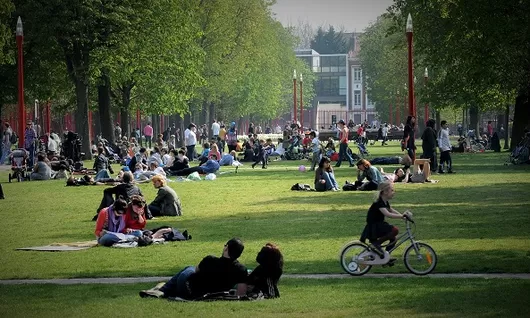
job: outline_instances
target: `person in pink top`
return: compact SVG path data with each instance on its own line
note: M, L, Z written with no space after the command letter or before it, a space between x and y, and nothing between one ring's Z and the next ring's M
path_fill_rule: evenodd
M153 128L150 122L148 122L148 124L144 127L143 132L146 139L146 147L148 142L150 149L152 146Z

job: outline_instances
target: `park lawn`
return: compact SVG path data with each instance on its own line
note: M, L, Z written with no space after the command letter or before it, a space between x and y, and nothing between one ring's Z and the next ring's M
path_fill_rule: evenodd
M18 247L46 245L51 243L93 240L94 222L90 221L101 199L103 186L79 187L65 187L63 181L2 183L7 200L0 200L0 215L3 221L0 251L2 263L1 279L142 276L171 275L186 265L196 264L207 254L219 255L226 240L234 236L241 237L247 246L240 260L251 268L255 266L255 256L262 245L270 241L277 243L285 255L285 273L342 273L338 258L339 250L346 242L358 239L365 223L366 212L373 199L374 192L295 192L289 190L295 182L313 184L313 174L299 172L298 167L303 161L271 162L268 170L252 169L248 163L236 173L221 174L215 181L169 183L181 197L184 211L183 217L164 217L149 221L148 228L166 225L188 230L193 237L191 241L133 249L92 248L84 251L59 253L16 251ZM453 154L456 175L434 175L439 184L397 184L393 206L401 211L409 208L414 212L417 223L416 238L432 245L440 258L435 272L530 272L530 195L530 166L504 166L508 153ZM399 154L398 144L394 142L388 147L373 146L369 148L372 157ZM339 183L355 179L356 171L345 164L335 172ZM156 194L151 184L141 184L141 188L149 202ZM374 272L407 272L400 261L393 269L373 268ZM7 170L0 173L0 180L7 182ZM396 224L405 229L400 220L391 220ZM394 167L385 167L385 171L392 171ZM398 258L403 249L396 251Z
M148 317L156 313L157 317L305 317L489 317L529 317L529 297L530 280L478 279L440 279L418 278L403 279L397 278L382 279L378 278L361 279L333 279L317 280L285 279L280 282L281 298L277 299L253 302L230 302L226 301L181 303L168 301L163 299L141 299L138 295L139 290L149 288L153 284L89 285L0 285L0 311L4 317L113 317L117 315L131 317Z

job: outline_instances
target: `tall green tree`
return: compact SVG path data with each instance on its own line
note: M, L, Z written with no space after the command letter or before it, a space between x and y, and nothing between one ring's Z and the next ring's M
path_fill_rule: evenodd
M353 47L353 43L351 37L346 37L343 31L336 32L334 27L330 25L326 31L321 25L317 30L314 38L311 42L311 48L321 54L345 54L349 52Z

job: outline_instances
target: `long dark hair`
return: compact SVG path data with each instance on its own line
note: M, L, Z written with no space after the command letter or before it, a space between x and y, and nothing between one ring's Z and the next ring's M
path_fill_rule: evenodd
M280 276L283 269L283 256L280 250L275 244L271 243L266 243L262 248L258 254L256 258L256 262L264 268L268 272L279 272Z
M323 169L324 167L324 163L329 162L327 163L331 163L331 160L326 156L322 156L322 157L318 165L320 169ZM332 171L331 165L325 170L328 171Z
M415 125L415 123L412 123L412 118L415 118L415 116L409 115L407 118L406 125L408 125L412 127L416 126Z

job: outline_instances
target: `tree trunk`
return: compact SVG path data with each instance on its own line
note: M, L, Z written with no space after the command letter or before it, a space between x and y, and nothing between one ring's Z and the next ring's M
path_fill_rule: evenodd
M176 129L180 129L180 131L175 133L176 136L175 136L177 140L179 140L176 144L177 147L181 147L184 146L183 136L184 128L184 123L183 118L181 115L177 114L175 120L175 127ZM177 135L178 133L178 137Z
M509 124L510 106L511 105L507 105L506 107L504 119L504 129L505 127L504 136L504 149L509 149L509 137L510 133Z
M80 138L82 143L81 152L84 152L89 157L91 148L90 142L88 124L88 86L83 79L77 78L75 82L76 96L76 100L77 108L75 114L75 126L76 132Z
M101 134L103 138L107 139L108 142L113 145L115 144L114 131L112 121L111 107L110 84L110 79L107 74L104 73L100 78L101 82L98 86L98 105L99 115L101 130Z
M215 113L215 108L216 108L214 103L212 101L209 105L209 116L210 114L209 122L207 122L207 126L210 126L213 121L214 120L218 120Z
M530 103L529 99L530 87L525 90L520 91L518 96L516 98L512 131L511 137L510 149L513 150L521 140L524 136L524 130L530 128Z
M481 135L479 124L479 111L478 107L474 104L472 104L469 110L470 129L474 129L475 130L475 134L477 137Z
M121 91L122 95L122 101L120 109L121 115L121 120L120 125L122 129L122 136L127 136L127 137L131 136L131 132L132 132L130 124L130 98L131 94L132 86L124 86Z
M93 114L94 122L94 126L96 138L97 141L97 136L100 135L101 135L101 124L99 118L100 118L99 111L94 111Z
M435 112L436 127L436 131L438 131L438 133L441 129L441 116L439 111L437 109Z

